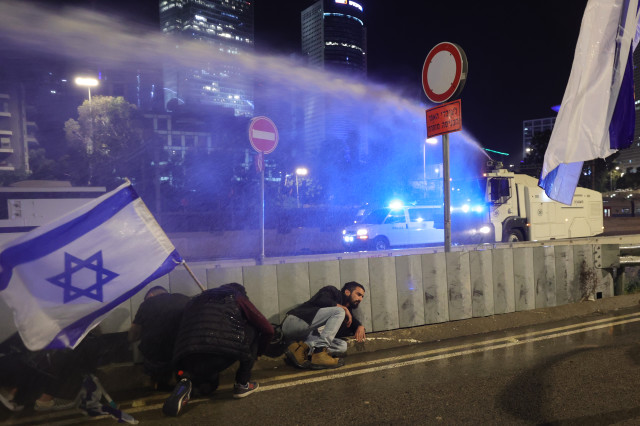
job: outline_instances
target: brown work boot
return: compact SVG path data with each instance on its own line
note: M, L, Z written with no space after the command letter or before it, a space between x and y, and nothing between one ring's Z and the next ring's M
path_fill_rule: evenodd
M311 362L309 368L314 370L335 368L340 367L344 365L344 360L341 358L335 358L329 355L326 348L322 348L322 350L311 355Z
M293 365L299 368L307 368L309 363L307 357L308 357L309 347L306 343L302 341L298 341L293 343L289 345L285 351L286 356Z

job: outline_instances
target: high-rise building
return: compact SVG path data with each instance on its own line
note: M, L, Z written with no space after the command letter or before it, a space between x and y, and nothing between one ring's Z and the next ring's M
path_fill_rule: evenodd
M301 12L302 52L308 66L327 70L358 79L366 79L367 67L366 57L367 43L366 29L362 3L350 0L319 0ZM326 143L333 149L340 148L344 157L351 161L364 161L368 153L365 134L361 120L357 120L346 110L340 99L319 93L308 93L304 101L304 134L305 154L310 157L315 156Z
M215 54L238 55L254 52L254 40L253 2L245 0L160 0L160 22L163 33L175 37L176 45L179 49L181 41L198 41L207 44ZM252 116L254 107L253 100L253 79L234 65L232 61L217 61L213 60L200 67L187 67L174 63L164 63L164 100L169 109L175 104L210 105L234 109L236 116Z
M535 136L546 131L552 131L556 121L556 117L546 117L548 118L543 118L523 121L523 146L522 157L523 159L527 156L528 152L528 148L530 148L531 142Z
M27 118L28 108L26 102L25 90L23 85L14 81L8 84L0 82L0 171L16 171L29 173L29 149L38 147L38 143L35 137L36 124Z
M367 69L366 52L366 28L364 23L363 8L361 4L350 0L319 0L301 13L302 41L302 50L310 66L315 66L327 69L337 70L342 73L349 73L358 76L366 76Z

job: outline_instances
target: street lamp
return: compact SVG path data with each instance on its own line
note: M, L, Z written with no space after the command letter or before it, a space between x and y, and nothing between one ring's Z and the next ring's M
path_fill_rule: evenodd
M93 154L93 115L92 108L91 87L95 87L98 86L99 82L97 79L90 77L76 77L74 81L76 85L83 87L87 87L88 91L88 96L90 112L90 121L89 138L86 149L88 154ZM89 157L89 176L88 183L90 186L92 179L92 161Z
M425 190L425 195L426 193L427 188L426 169L426 144L435 145L439 142L438 141L437 138L429 138L425 139L425 143L423 145L423 183Z
M616 165L615 170L611 170L610 175L610 189L613 193L614 190L614 187L613 176L616 171L619 171L619 166L617 166Z
M308 170L306 168L302 167L301 168L297 168L295 172L296 176L296 189L297 207L300 208L299 189L298 175L299 176L305 176L308 174Z
M87 87L88 91L88 96L90 111L90 118L91 116L90 125L90 135L89 142L87 145L87 151L90 155L93 150L93 119L92 108L91 87L95 87L98 86L99 82L97 79L89 77L75 77L75 84L82 87Z

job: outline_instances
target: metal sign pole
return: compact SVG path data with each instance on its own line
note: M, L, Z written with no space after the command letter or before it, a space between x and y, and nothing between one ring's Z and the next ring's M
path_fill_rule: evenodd
M261 211L260 216L260 244L261 250L260 252L259 263L262 264L264 260L265 256L265 192L264 187L265 177L264 168L265 170L264 159L264 152L259 153L260 158L259 160L262 166L261 169L261 198L260 207Z
M442 137L443 160L444 206L444 242L445 252L450 252L451 248L451 220L450 197L451 193L450 184L449 159L449 136L446 132Z

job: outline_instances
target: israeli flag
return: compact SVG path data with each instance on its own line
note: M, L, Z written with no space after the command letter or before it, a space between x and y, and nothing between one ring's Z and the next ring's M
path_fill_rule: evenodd
M126 183L115 190L100 197L47 225L42 226L10 242L0 249L0 296L12 310L15 324L25 345L31 350L75 347L91 329L98 325L110 311L145 287L149 283L171 271L182 259L168 238L130 184Z
M550 198L565 204L571 204L584 161L607 157L617 150L631 146L635 124L635 116L632 54L637 44L638 18L638 0L589 0L584 13L570 76L546 153L539 184Z

